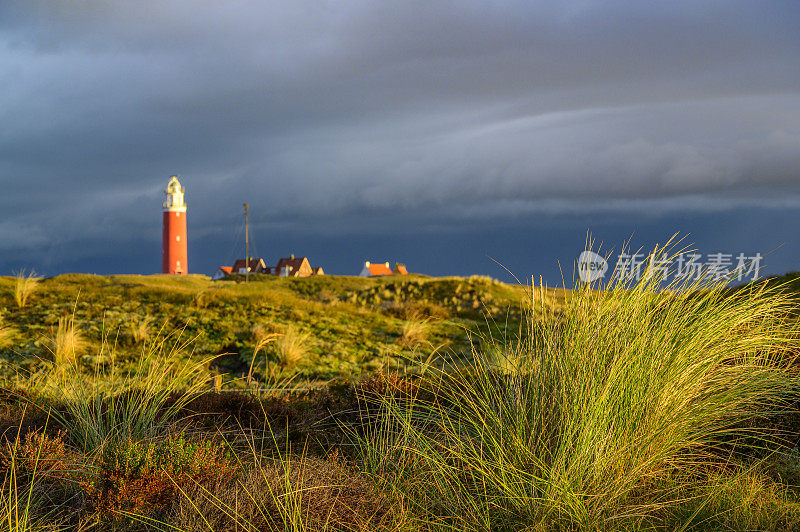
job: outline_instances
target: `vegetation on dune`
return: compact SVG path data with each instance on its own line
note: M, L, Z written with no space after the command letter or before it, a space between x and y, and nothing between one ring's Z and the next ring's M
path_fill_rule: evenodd
M264 326L257 326L253 328L254 343L253 348L253 353L247 375L247 382L250 383L252 379L253 368L258 354L270 343L274 341L278 338L278 333L268 332Z
M793 297L760 284L732 293L723 286L702 282L670 286L665 290L652 278L634 285L614 284L600 294L586 285L575 290L557 313L541 306L511 346L495 346L489 358L476 351L473 364L432 371L439 386L435 399L400 403L382 398L388 420L395 428L388 450L385 437L359 439L360 446L378 445L375 456L397 456L389 465L400 472L399 489L411 493L421 512L449 518L457 528L504 529L524 525L536 529L569 528L604 529L702 524L708 518L715 526L749 529L754 525L742 517L737 496L764 498L770 507L755 525L781 529L800 527L800 506L773 481L738 468L740 458L760 456L763 447L778 448L781 436L760 426L766 418L794 408L798 383L796 369L800 332L792 314L797 305ZM750 493L731 493L739 481ZM385 457L375 474L386 475ZM737 482L721 482L728 474Z
M0 374L6 388L0 388L0 519L9 530L183 530L191 531L334 530L792 530L800 527L800 454L794 446L800 424L797 407L800 342L796 290L773 281L735 289L704 281L663 286L647 271L641 282L577 287L572 292L511 287L484 278L276 279L212 284L202 278L65 276L43 280L34 304L4 311L4 324L11 328L2 357L16 367ZM39 355L54 345L41 331L58 329L79 328L85 346L55 365ZM309 386L311 376L340 376L347 363L330 372L332 357L361 365L363 377ZM12 301L14 280L3 280L0 289Z
M11 326L6 323L0 314L0 349L6 349L10 347L15 344L16 337L18 336L18 332L15 328Z
M32 271L26 275L25 270L20 270L16 276L15 280L13 296L17 307L21 309L27 305L29 299L39 286L39 281L42 279Z
M494 314L503 323L510 308L512 321L519 321L524 289L481 278L425 278L416 276L369 279L350 277L326 277L299 279L264 276L249 283L232 281L214 282L203 276L101 276L70 274L39 280L35 304L17 308L13 301L18 278L0 278L0 306L5 299L0 340L0 378L12 379L19 375L49 371L47 359L53 360L54 336L68 341L70 332L75 332L77 365L90 371L95 363L107 363L111 349L101 349L104 342L113 347L116 366L133 370L143 345L161 332L180 330L194 339L194 352L203 357L217 357L208 370L210 376L225 374L223 386L231 387L250 379L261 383L275 378L275 373L296 374L303 381L325 381L335 377L346 379L384 367L405 367L413 360L423 337L408 329L415 322L430 319L423 325L425 341L468 355L469 345L467 331L482 325L488 305L473 309L476 301L488 301L498 309ZM259 346L259 335L253 332L259 327L276 337L267 344ZM69 322L62 323L60 336L58 319L70 315ZM72 349L57 354L72 354Z
M62 368L66 365L76 363L78 356L87 348L87 343L80 331L75 327L74 318L65 316L58 318L57 327L52 329L51 335L47 340L47 347L56 368Z
M407 314L402 328L402 332L398 341L402 345L408 348L413 349L427 343L429 338L432 325L430 317L423 318L420 314L416 313Z

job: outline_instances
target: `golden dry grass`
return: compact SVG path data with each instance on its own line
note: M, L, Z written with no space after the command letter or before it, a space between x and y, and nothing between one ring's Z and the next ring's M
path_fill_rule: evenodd
M9 347L14 344L18 333L18 330L12 326L6 323L1 314L0 316L0 349L5 349Z
M151 326L155 319L155 318L149 315L144 315L135 320L129 321L128 324L128 329L132 339L137 343L140 343L146 340L150 335Z
M36 275L33 271L26 275L25 271L21 270L15 277L14 294L14 299L17 306L20 309L25 307L33 293L38 289L41 277Z
M424 318L420 313L414 312L410 312L407 316L403 324L400 338L397 340L400 345L409 349L414 349L422 345L428 345L431 332L432 324L431 318Z
M257 355L270 343L275 341L279 336L278 334L268 331L264 326L255 326L252 331L254 339L253 355L248 369L247 382L251 382L253 368Z
M303 332L294 326L289 326L276 340L278 363L283 369L292 369L299 365L308 354L310 347L309 342L311 337L310 333Z
M5 349L9 347L14 344L14 340L17 334L17 330L9 325L0 324L0 349Z
M88 342L76 327L74 322L74 318L66 316L59 318L57 327L53 330L48 342L48 349L56 366L61 368L68 364L72 364L77 360L78 356L84 352L88 346Z

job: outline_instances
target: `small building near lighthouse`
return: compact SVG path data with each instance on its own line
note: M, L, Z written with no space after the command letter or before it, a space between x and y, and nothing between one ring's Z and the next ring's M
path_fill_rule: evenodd
M392 271L389 265L389 262L381 263L373 263L369 261L365 261L364 266L359 274L360 277L372 277L388 275L392 275Z
M394 269L391 268L389 262L379 263L373 263L369 261L366 261L361 271L358 275L361 277L374 277L390 275L407 275L408 273L406 266L395 261Z
M182 275L188 274L186 206L184 195L184 188L174 174L170 179L165 191L165 200L163 204L163 234L162 257L162 273Z

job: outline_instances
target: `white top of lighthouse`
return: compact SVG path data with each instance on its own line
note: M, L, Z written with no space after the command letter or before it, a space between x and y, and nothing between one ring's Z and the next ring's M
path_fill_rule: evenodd
M177 176L173 175L170 180L165 190L165 201L163 205L165 211L180 212L186 212L186 204L184 200L184 189L178 180Z

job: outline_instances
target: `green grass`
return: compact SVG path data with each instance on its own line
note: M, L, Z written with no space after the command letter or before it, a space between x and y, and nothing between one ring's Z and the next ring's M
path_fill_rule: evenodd
M482 278L359 278L259 279L249 283L212 283L201 277L69 276L43 280L32 304L5 309L3 322L14 329L1 356L7 364L0 393L0 517L10 530L78 529L97 530L786 530L800 529L800 454L793 446L800 423L797 409L800 343L797 290L776 280L733 289L705 282L663 287L651 280L629 285L579 286L570 291L513 287ZM68 312L80 326L87 347L52 371L44 331L52 330ZM0 296L13 303L14 279L0 279ZM322 381L345 373L350 366L363 377Z
M465 329L474 329L485 323L483 303L497 308L493 316L504 322L507 309L512 308L512 321L519 321L524 289L481 278L470 279L448 278L436 279L419 277L375 279L335 277L296 279L267 277L251 283L213 282L202 276L102 276L70 274L40 280L33 304L17 307L14 300L18 278L0 277L0 306L6 307L2 317L6 333L0 340L0 379L13 380L25 374L49 372L41 347L54 347L47 339L56 336L59 318L69 315L84 342L75 358L78 366L91 372L98 359L104 341L113 345L116 365L133 370L144 342L161 330L167 332L181 330L194 339L194 352L203 357L222 355L209 369L209 376L224 374L227 388L247 380L257 342L252 335L253 326L264 324L279 333L292 326L305 339L306 351L299 361L283 357L282 372L294 374L301 380L322 382L335 378L350 378L385 367L405 367L418 342L402 340L408 326L407 312L418 313L420 321L433 316L426 338L433 346L445 345L452 351L468 355L469 345ZM257 380L269 380L262 347L251 376ZM275 355L292 351L285 348Z
M745 455L757 455L770 445L771 432L757 423L791 408L797 393L796 357L800 351L795 299L781 290L759 285L735 292L707 283L673 285L665 290L653 282L644 281L633 286L613 285L601 294L587 286L576 289L557 313L541 308L520 331L513 346L494 346L490 357L476 350L473 364L432 371L431 378L438 382L436 398L400 403L382 398L382 404L395 428L392 445L386 445L386 437L359 438L359 447L378 446L368 454L382 457L376 476L386 479L386 457L395 455L388 469L398 471L396 489L412 492L420 507L432 520L451 523L455 528L502 529L624 529L670 526L676 508L696 508L679 526L702 526L703 520L729 523L731 519L716 519L723 511L739 516L731 526L743 530L775 520L769 528L800 524L800 508L788 489L757 475L733 475L730 482L721 482L737 465L720 466ZM747 516L747 499L769 498L774 507L761 508Z
M113 362L108 366L96 366L94 375L86 376L74 363L67 370L53 373L50 377L36 383L36 387L44 395L63 405L63 409L51 412L54 421L70 434L70 443L86 454L101 453L107 448L114 448L125 442L141 442L155 437L166 431L178 413L191 399L194 393L206 385L207 379L203 371L210 361L186 359L177 355L188 348L188 343L179 336L167 336L154 341L144 349L134 370L128 373L119 373Z

